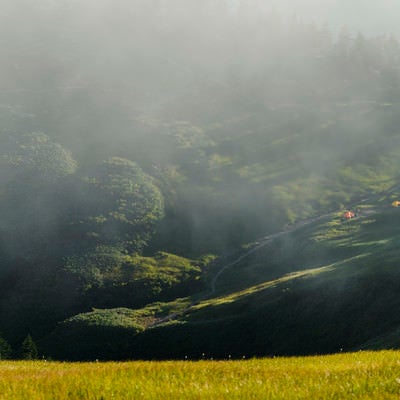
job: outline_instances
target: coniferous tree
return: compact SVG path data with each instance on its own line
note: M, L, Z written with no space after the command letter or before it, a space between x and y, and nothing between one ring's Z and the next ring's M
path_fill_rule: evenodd
M9 344L5 339L0 336L0 360L8 359L11 358L12 352L11 346Z
M29 360L33 360L38 358L38 350L36 345L31 336L29 333L22 343L20 350L20 358L22 359Z

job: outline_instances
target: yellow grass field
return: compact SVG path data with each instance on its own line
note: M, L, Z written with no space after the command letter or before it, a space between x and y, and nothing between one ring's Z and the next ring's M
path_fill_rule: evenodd
M4 361L0 363L0 400L24 399L29 400L86 399L214 399L330 399L400 399L400 352L386 351L383 352L364 352L326 356L290 358L256 359L237 361L208 361L128 362L88 363L28 362L8 362Z

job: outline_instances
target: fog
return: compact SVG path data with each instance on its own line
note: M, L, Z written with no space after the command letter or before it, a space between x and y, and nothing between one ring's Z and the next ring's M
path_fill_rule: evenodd
M360 137L373 149L379 137L382 115L370 110L373 105L392 102L397 82L398 44L387 32L398 7L394 1L375 2L315 1L242 1L134 0L41 1L21 0L17 2L3 0L0 26L2 69L0 76L0 111L3 131L20 133L41 132L70 151L78 163L80 173L112 157L121 157L135 162L156 180L165 197L172 221L166 225L189 230L188 240L199 241L210 228L218 238L212 236L213 248L221 249L239 229L245 233L235 240L249 240L266 231L273 231L289 220L306 217L319 201L335 208L347 200L345 195L320 199L324 183L336 174L339 166L360 155ZM303 177L309 183L308 194L298 193L299 178L294 171L296 167L305 173ZM282 204L260 220L259 216L269 205ZM297 206L286 204L298 196L305 200ZM355 111L340 105L351 104ZM223 198L229 199L228 212ZM324 136L317 134L320 129L326 131Z
M394 1L240 0L0 0L0 277L0 316L2 332L16 340L31 331L42 337L67 317L99 307L140 307L151 302L173 300L205 289L212 259L232 254L268 235L284 231L289 226L344 209L396 185L400 159L398 127L400 123L400 47L397 40L400 6Z
M333 29L338 30L345 26L354 31L359 31L369 35L375 35L385 33L390 33L398 35L400 33L396 18L400 10L400 4L395 0L384 0L380 1L372 0L356 0L352 1L340 0L284 0L272 2L274 8L288 14L292 14L300 17L305 20L326 23Z

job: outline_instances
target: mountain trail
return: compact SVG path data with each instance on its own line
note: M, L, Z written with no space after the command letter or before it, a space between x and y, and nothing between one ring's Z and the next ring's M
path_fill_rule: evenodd
M337 210L324 214L299 221L293 224L288 225L285 229L279 232L262 237L254 242L251 248L234 260L222 266L211 280L209 292L197 300L191 303L188 307L181 311L170 314L165 317L158 319L148 327L153 327L172 320L184 314L200 302L212 296L216 293L216 288L218 280L224 272L240 263L243 260L264 247L272 241L295 231L300 228L310 225L326 218L331 218L341 210ZM348 206L350 210L360 204L362 204L371 201L384 195L388 195L400 189L400 185L395 185L384 191L358 201ZM377 213L382 208L378 207L372 209L360 211L356 217L358 219L367 217Z

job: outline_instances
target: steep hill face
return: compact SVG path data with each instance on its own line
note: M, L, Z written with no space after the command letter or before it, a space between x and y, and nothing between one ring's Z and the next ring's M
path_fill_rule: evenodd
M357 216L351 220L344 219L342 212L329 214L315 220L304 221L278 234L265 238L214 266L209 278L209 291L167 306L154 306L140 310L150 318L141 324L142 331L132 333L127 343L124 335L124 358L190 358L213 357L217 358L328 353L373 348L398 347L400 342L396 336L400 323L397 311L400 305L399 286L400 280L398 247L400 240L400 210L391 206L391 201L397 194L393 192L373 204L365 203L359 206ZM67 346L57 353L57 347L53 347L54 355L74 359L79 358L79 338L74 333L72 322L67 321L54 332L48 343L56 344L58 338L70 337L78 345L75 349ZM85 355L89 358L102 354L103 342L92 333L91 339L95 345ZM79 317L83 327L90 322L90 314ZM114 324L115 339L119 336L120 328ZM98 328L101 333L101 323Z

